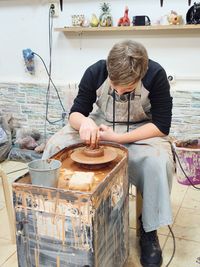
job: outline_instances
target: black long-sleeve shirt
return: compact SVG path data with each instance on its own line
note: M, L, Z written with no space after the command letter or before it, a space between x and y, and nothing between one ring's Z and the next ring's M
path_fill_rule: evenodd
M146 74L142 80L142 83L145 89L149 91L149 96L151 107L152 123L156 125L161 132L168 135L170 128L171 124L172 110L172 98L170 95L170 88L166 73L164 69L156 62L149 60L148 69ZM100 60L94 64L89 67L85 72L80 82L79 86L79 90L78 94L70 111L70 115L73 112L79 112L84 115L88 116L92 110L97 97L96 92L108 77L108 74L105 60Z

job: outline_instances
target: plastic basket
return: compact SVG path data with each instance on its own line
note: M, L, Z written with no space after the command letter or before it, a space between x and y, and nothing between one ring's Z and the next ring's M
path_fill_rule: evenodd
M179 183L186 185L191 185L191 183L195 185L200 183L200 140L189 140L187 141L178 141L173 143L173 147L175 152L176 160L176 165L177 179ZM189 177L189 181L185 175L185 174ZM183 171L180 166L180 165L180 163L183 169Z

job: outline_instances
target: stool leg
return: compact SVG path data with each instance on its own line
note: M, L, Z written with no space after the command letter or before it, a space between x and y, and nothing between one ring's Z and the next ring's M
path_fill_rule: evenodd
M140 234L140 224L139 217L141 216L142 212L142 196L139 190L137 188L136 193L136 235L139 236Z
M8 182L8 178L6 174L1 170L0 171L0 175L2 178L2 182L4 193L5 200L6 206L8 217L10 230L11 238L12 243L16 243L15 226L15 222L13 208L11 197L11 195Z

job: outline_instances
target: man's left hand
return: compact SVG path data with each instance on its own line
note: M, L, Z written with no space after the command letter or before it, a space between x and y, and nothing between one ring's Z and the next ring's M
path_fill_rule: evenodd
M101 124L99 128L100 129L99 134L100 138L99 139L103 141L107 141L118 142L119 136L119 134L115 133L112 128L103 124Z

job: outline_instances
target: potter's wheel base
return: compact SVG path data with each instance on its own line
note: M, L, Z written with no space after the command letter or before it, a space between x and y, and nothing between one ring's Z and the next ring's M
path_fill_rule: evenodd
M104 150L103 156L95 157L87 156L85 153L85 147L82 147L78 148L72 152L70 156L73 161L80 164L87 165L100 165L108 163L114 160L117 156L117 155L116 151L113 150L108 147L104 146L106 147L103 147L103 152Z
M89 170L97 170L107 167L110 163L109 161L108 163L98 164L85 164L77 163L81 168Z

